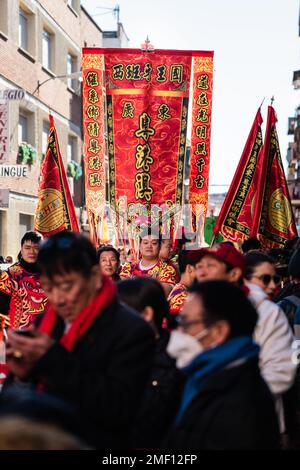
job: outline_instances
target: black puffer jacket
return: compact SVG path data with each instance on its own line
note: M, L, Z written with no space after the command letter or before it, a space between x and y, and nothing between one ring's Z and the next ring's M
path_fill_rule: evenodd
M238 366L223 369L209 377L199 393L192 401L184 413L179 424L175 425L168 435L163 448L170 450L218 450L263 449L279 449L279 437L278 422L271 393L260 375L257 358Z

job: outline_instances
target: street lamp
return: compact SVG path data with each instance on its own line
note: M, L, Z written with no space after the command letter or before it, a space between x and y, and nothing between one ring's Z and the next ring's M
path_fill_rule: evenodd
M52 80L59 78L77 78L81 83L83 80L82 75L82 71L79 71L68 74L55 76L54 76L47 79L41 82L38 79L37 86L33 92L32 95L39 91L40 87L42 86L49 81Z

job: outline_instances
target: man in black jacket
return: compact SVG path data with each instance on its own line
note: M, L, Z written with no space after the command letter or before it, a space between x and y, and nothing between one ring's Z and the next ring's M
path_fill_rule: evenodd
M12 331L8 332L7 362L12 374L9 381L15 377L32 386L74 406L80 425L82 436L88 444L98 448L125 448L130 445L128 438L138 403L143 391L153 359L154 345L154 336L151 329L146 322L118 302L116 295L116 287L109 278L101 276L95 248L84 236L69 232L60 232L48 239L39 251L38 262L43 287L49 300L50 305L37 327L31 329L31 337L22 335Z
M251 339L257 319L257 313L240 288L224 281L205 281L190 288L190 295L184 306L181 316L181 331L173 332L167 349L168 353L175 358L177 365L186 376L186 382L179 410L174 425L167 438L164 448L185 450L242 449L275 449L279 447L279 429L272 396L259 371L258 362L259 347Z

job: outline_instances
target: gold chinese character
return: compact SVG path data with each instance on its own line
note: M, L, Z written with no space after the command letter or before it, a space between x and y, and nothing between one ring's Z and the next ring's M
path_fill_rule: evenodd
M87 130L90 137L98 137L99 135L99 131L100 127L98 123L96 122L90 122L87 127Z
M88 158L88 166L89 170L93 170L98 171L100 169L101 165L100 159L99 156L93 156Z
M145 112L140 115L139 120L139 128L135 133L136 137L141 137L146 143L149 139L149 137L155 134L155 130L154 129L150 127L151 121L151 119L149 115Z
M89 105L87 109L87 114L90 119L92 119L97 120L99 116L99 107L95 105Z
M151 155L150 156L151 149L149 144L145 144L143 145L141 144L136 147L136 156L135 154L136 160L136 169L142 169L147 172L151 169L150 168L149 165L153 163L153 159Z
M124 76L124 69L123 64L117 64L112 66L112 78L116 80L123 80Z
M204 122L208 122L208 118L207 111L206 109L200 109L197 116L196 121Z
M165 120L170 118L171 116L168 114L169 110L169 106L165 104L161 104L158 109L158 113L157 117L162 120Z
M126 79L129 80L139 80L141 79L140 70L140 65L138 64L128 64L126 67Z
M89 175L89 182L91 187L97 186L101 186L101 179L99 174L97 173L93 173Z
M203 89L207 89L209 88L208 83L208 75L204 74L199 77L198 76L197 83L197 88Z
M159 82L165 82L166 80L166 66L164 65L159 65L161 66L157 66L157 76L156 80Z
M206 139L207 135L207 126L205 125L201 125L203 126L197 126L196 129L196 135L197 137L202 139Z
M98 78L98 74L95 72L89 72L86 77L86 81L88 86L91 87L99 86Z
M150 81L151 80L152 68L151 64L149 63L145 63L143 75L143 78L148 81Z
M94 104L99 101L99 98L97 90L93 89L90 89L88 93L88 101L93 104Z
M90 139L89 144L89 146L88 151L93 153L95 154L99 152L101 148L101 147L96 139Z
M179 65L175 64L170 66L170 80L171 82L175 82L182 83L183 79L183 65Z
M134 105L129 101L130 102L125 102L123 106L122 115L123 118L129 117L132 118L134 117Z
M195 155L207 155L206 147L206 143L204 142L199 142L201 143L197 143L197 147L195 153Z
M205 178L201 175L197 175L197 176L194 180L194 181L196 188L201 189L202 189L205 181Z
M147 173L142 172L144 173L137 173L135 177L135 198L138 199L146 199L146 201L150 202L153 193L153 189L150 186L150 175Z
M202 173L203 169L203 168L205 165L205 161L202 157L198 159L197 159L195 164L198 169L199 173Z
M207 94L204 92L203 92L198 96L197 103L200 106L207 106L209 103L207 98Z

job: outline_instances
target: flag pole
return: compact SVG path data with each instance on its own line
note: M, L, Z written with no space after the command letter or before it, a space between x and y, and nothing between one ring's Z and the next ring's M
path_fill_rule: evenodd
M215 242L217 235L218 234L214 234L211 242L210 247L212 247Z
M260 108L261 108L265 100L265 97L264 97L259 107Z

